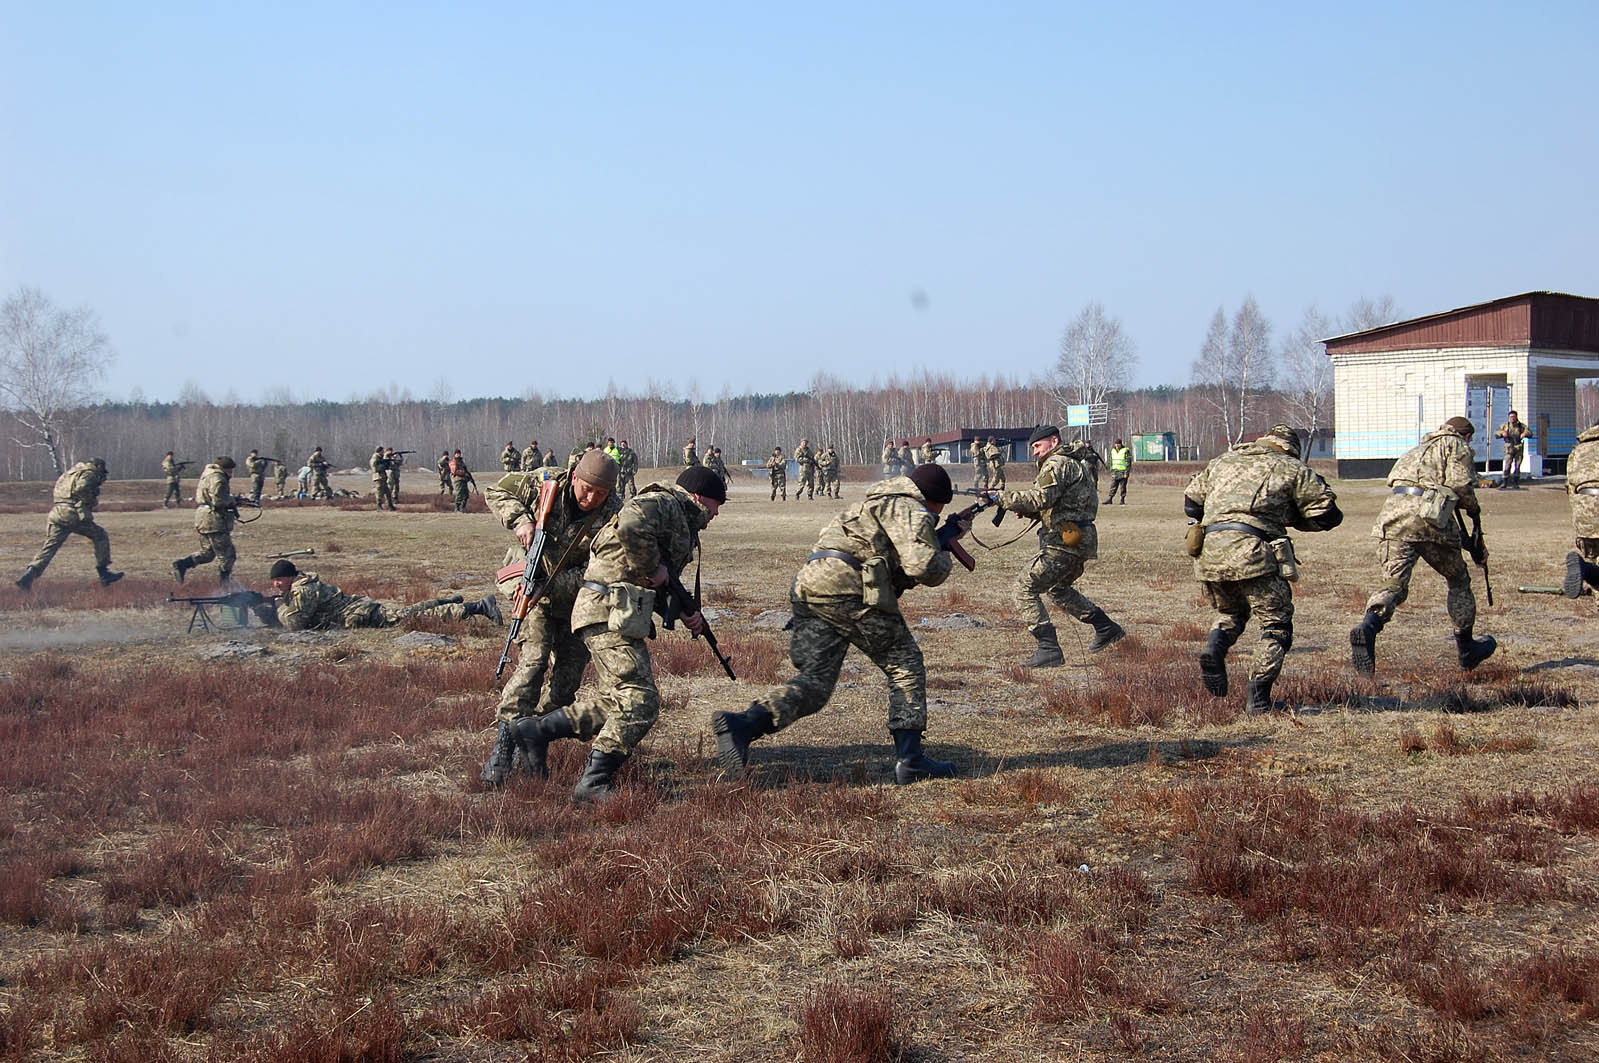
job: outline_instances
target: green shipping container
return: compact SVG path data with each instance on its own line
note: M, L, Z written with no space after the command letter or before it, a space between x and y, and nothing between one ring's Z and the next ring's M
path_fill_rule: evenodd
M1176 460L1177 446L1175 432L1160 433L1136 434L1132 436L1132 449L1135 462Z

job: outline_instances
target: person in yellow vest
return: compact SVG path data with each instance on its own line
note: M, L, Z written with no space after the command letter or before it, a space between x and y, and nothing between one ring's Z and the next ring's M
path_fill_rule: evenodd
M1127 485L1132 457L1131 450L1120 439L1116 439L1110 449L1109 458L1109 466L1111 473L1111 486L1105 504L1110 504L1115 500L1119 487L1121 494L1120 504L1125 505Z

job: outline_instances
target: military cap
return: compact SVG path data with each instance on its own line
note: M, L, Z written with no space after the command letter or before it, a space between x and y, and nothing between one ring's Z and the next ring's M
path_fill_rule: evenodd
M921 492L926 501L934 503L949 503L953 497L953 488L948 474L943 467L934 463L916 466L909 477Z
M1442 427L1463 435L1474 435L1475 427L1471 421L1465 417L1455 416L1445 421Z
M1030 445L1053 436L1057 437L1061 434L1058 426L1048 424L1036 426L1029 438Z

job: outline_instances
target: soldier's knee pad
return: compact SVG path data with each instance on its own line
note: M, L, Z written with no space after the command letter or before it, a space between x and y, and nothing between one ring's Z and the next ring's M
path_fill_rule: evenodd
M1293 638L1293 626L1291 620L1280 620L1267 623L1262 626L1262 638L1279 644L1286 650L1291 647Z

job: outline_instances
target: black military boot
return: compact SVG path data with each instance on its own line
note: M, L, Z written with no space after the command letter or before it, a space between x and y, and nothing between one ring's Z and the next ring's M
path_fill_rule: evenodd
M107 567L101 567L97 569L98 578L102 586L108 586L123 578L124 573L112 571Z
M1469 627L1455 634L1459 666L1464 670L1471 670L1493 655L1497 647L1496 639L1488 635L1480 639L1473 638L1472 629Z
M17 586L24 591L30 590L31 586L37 577L36 571L30 567L15 581Z
M529 770L540 777L548 777L547 747L553 740L578 737L577 726L562 708L544 715L519 718L512 726L513 743L522 751L527 760Z
M500 607L496 595L491 594L475 602L469 603L466 607L466 616L482 616L487 618L496 625L503 625L503 619Z
M1037 643L1037 647L1033 655L1023 663L1023 667L1036 668L1058 667L1064 663L1064 657L1057 639L1056 630L1052 624L1046 623L1029 628Z
M1350 631L1351 658L1354 669L1361 675L1373 675L1375 671L1375 641L1384 624L1375 611L1368 608L1361 622Z
M1248 715L1260 715L1272 711L1274 707L1271 692L1274 680L1252 680L1248 682L1245 710Z
M181 584L185 581L186 573L195 565L186 557L175 560L171 565L174 579Z
M513 766L517 746L511 722L502 720L498 723L496 738L490 754L480 774L480 779L489 786L496 787L503 785Z
M769 710L759 705L753 705L741 712L711 712L711 729L716 735L716 763L726 775L738 775L750 761L750 743L777 730L777 724Z
M612 783L616 774L627 760L627 755L622 753L608 753L597 750L591 750L584 773L573 790L573 803L579 805L588 805L606 800L613 794Z
M894 781L902 786L925 779L949 779L955 776L955 764L946 760L935 760L922 751L922 732L907 730L894 731Z
M1214 697L1224 697L1228 692L1229 684L1225 658L1232 643L1222 628L1211 628L1206 646L1198 657L1204 688Z
M1566 555L1566 574L1563 584L1563 591L1566 597L1575 599L1581 596L1585 585L1599 588L1599 567L1584 560L1578 552L1572 551Z
M1126 633L1122 627L1110 618L1102 609L1096 608L1095 612L1085 620L1095 629L1095 636L1088 648L1088 653L1097 653L1123 638Z

